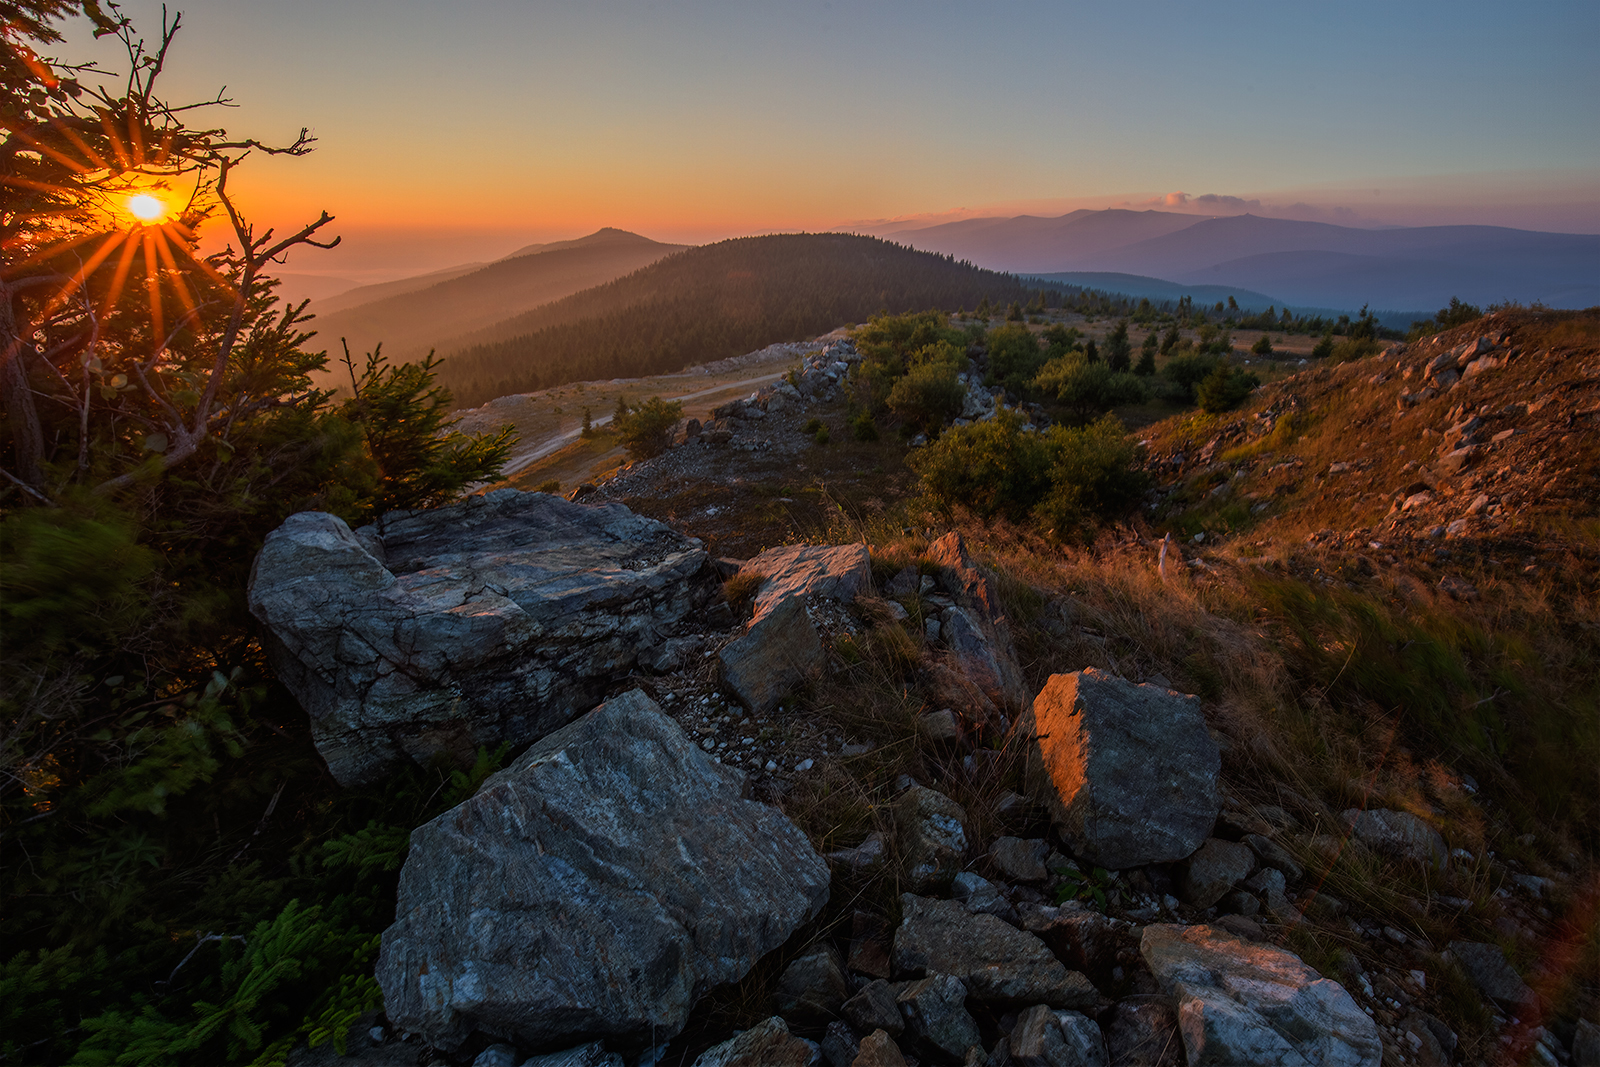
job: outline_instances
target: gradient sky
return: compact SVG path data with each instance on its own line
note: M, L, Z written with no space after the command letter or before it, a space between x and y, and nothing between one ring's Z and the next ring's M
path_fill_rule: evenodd
M373 278L501 255L526 242L574 237L609 224L665 240L702 241L751 232L829 228L898 217L1059 212L1114 204L1219 211L1169 194L1234 196L1258 213L1394 224L1474 222L1600 233L1600 1L1284 3L714 3L550 3L507 0L199 0L187 6L165 86L172 99L205 97L224 85L240 106L225 116L230 131L283 142L308 125L320 143L308 159L253 161L240 175L247 211L285 226L325 208L338 217L347 247L288 268ZM123 7L149 38L158 34L160 3L136 0ZM59 55L107 54L74 24Z

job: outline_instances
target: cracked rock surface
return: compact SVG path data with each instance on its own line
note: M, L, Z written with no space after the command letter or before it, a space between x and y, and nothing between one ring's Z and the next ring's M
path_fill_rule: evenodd
M449 507L391 514L355 531L327 512L299 512L268 536L254 566L249 593L250 610L266 626L273 666L310 715L314 741L335 777L346 786L372 781L408 759L423 763L440 754L465 763L479 745L524 744L555 730L598 702L610 684L670 644L714 591L701 543L619 505L585 506L545 494L500 490Z
M377 970L389 1020L442 1048L455 1049L476 1030L535 1048L599 1037L678 1033L699 996L711 987L738 979L820 910L829 896L830 872L799 829L775 807L742 798L743 774L714 762L640 690L621 695L538 742L506 769L490 777L474 797L416 830L400 879L396 922L385 932Z

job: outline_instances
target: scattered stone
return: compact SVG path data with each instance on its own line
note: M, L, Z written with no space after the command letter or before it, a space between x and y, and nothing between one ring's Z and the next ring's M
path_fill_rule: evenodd
M886 854L886 844L882 832L874 831L859 845L852 848L837 850L826 854L825 858L831 865L843 867L857 873L863 873L874 869L882 863Z
M872 913L857 910L853 912L851 940L846 966L851 972L878 979L887 979L892 975L889 935L886 924Z
M1383 1049L1377 1027L1338 983L1322 977L1287 950L1245 941L1212 926L1151 925L1143 931L1141 951L1162 989L1176 996L1182 1036L1189 1064L1302 1063L1331 1067L1380 1067Z
M1400 1027L1411 1047L1411 1054L1422 1067L1447 1067L1451 1063L1454 1044L1454 1034L1449 1050L1441 1042L1433 1024L1448 1031L1442 1022L1422 1013L1412 1013L1401 1022Z
M1248 834L1242 839L1263 866L1270 867L1283 873L1289 882L1299 882L1304 876L1304 868L1281 845L1267 837L1257 834Z
M1014 928L992 914L971 914L957 901L928 899L907 893L901 896L903 919L894 936L893 959L897 974L952 974L964 979L972 995L987 1002L1017 1004L1046 1003L1058 1008L1090 1008L1097 1000L1097 993L1084 974L1068 970L1036 935Z
M900 1050L889 1033L882 1029L874 1031L862 1040L857 1058L853 1062L852 1067L906 1067L906 1062Z
M1510 964L1500 946L1493 944L1458 941L1451 941L1447 950L1459 963L1479 992L1509 1011L1525 1011L1537 1003L1536 996Z
M899 993L898 1004L913 1034L946 1055L962 1060L969 1049L982 1044L977 1025L965 1007L966 987L960 978L946 974L935 974L909 984Z
M897 800L894 809L897 842L906 884L916 893L944 890L961 868L967 848L967 839L964 827L966 812L960 805L943 794L922 786L912 786Z
M508 1044L497 1043L487 1046L472 1062L472 1067L518 1067L519 1059L516 1049Z
M1105 1034L1110 1067L1184 1067L1184 1051L1175 999L1167 995L1137 994L1123 999L1116 1004Z
M943 583L955 602L942 623L942 637L953 653L959 670L1000 710L1025 707L1030 693L1017 661L1013 638L991 583L972 562L960 533L952 531L929 546L925 558L941 567Z
M1407 511L1425 506L1434 500L1432 492L1424 490L1408 495L1401 506L1401 511Z
M815 627L808 617L803 598L793 597L779 603L759 615L744 634L725 646L718 654L723 683L752 714L767 715L798 686L808 681L823 665L824 653Z
M1261 941L1266 939L1266 934L1262 927L1244 914L1240 913L1221 916L1214 925L1240 938L1251 941ZM1255 897L1245 894L1251 901L1255 901Z
M1208 837L1219 811L1218 782L1220 751L1208 732L1196 698L1149 685L1137 685L1091 667L1079 672L1052 676L1017 727L1029 741L1028 779L1030 788L1048 808L1078 857L1114 870L1185 859Z
M817 944L794 959L781 974L775 991L776 1011L786 1018L801 1022L815 1022L834 1017L846 998L847 990L838 952L831 945Z
M1571 1043L1572 1063L1577 1067L1588 1067L1588 1065L1600 1065L1600 1026L1588 1020L1580 1019L1577 1023Z
M1265 897L1265 910L1280 922L1289 925L1297 925L1302 918L1299 912L1287 898L1285 877L1282 872L1272 868L1265 868L1258 872L1245 882L1245 887Z
M1010 923L1015 917L1010 904L997 887L974 872L964 870L953 879L951 890L952 898L962 903L968 912L975 914L990 914Z
M895 575L885 586L885 593L888 597L897 599L915 596L919 593L921 576L916 566L907 566Z
M1045 862L1050 850L1048 842L1043 839L1023 839L1012 837L1000 837L995 840L990 849L989 857L1001 875L1009 882L1034 883L1045 881L1049 875Z
M849 1025L839 1020L834 1020L828 1024L820 1046L821 1054L831 1067L852 1067L859 1053L860 1044Z
M523 1061L520 1067L623 1067L624 1061L620 1055L607 1052L602 1042L594 1042L559 1052L533 1057Z
M783 602L793 598L822 597L848 604L870 584L870 556L866 544L839 546L788 545L767 550L745 563L739 574L760 576L762 581L755 598L753 617L757 619Z
M267 536L251 570L249 608L266 629L267 653L279 677L307 711L314 742L336 780L347 786L372 782L408 760L424 765L437 756L468 764L479 745L526 744L560 727L588 708L710 598L713 584L702 544L617 504L596 507L574 504L552 495L505 489L437 509L391 512L353 533L340 518L321 512L298 512Z
M784 1019L774 1016L701 1054L694 1062L693 1067L810 1067L813 1061L813 1046L790 1033Z
M1098 1026L1091 1020L1077 1012L1056 1010L1044 1005L1037 1005L1023 1013L1011 1031L1009 1042L1011 1062L1019 1067L1107 1067L1108 1057L1105 1042Z
M677 1034L702 991L737 979L821 909L828 897L829 873L803 833L774 807L741 798L743 774L715 763L637 689L608 702L538 742L507 768L488 778L474 797L414 831L399 885L396 922L385 932L376 971L389 1021L448 1051L458 1047L476 1028L534 1047L614 1035Z
M954 744L961 740L962 732L959 720L951 709L947 708L920 715L918 719L918 730L931 742Z
M1358 810L1349 808L1339 816L1358 841L1377 852L1414 862L1442 868L1448 861L1448 849L1442 836L1424 820L1414 814L1388 809Z
M1019 922L1022 929L1037 936L1055 956L1073 970L1082 972L1095 982L1114 983L1117 968L1127 969L1138 965L1140 960L1139 941L1140 928L1126 921L1070 903L1060 906L1018 905Z
M877 979L870 982L842 1005L841 1014L857 1031L886 1031L891 1035L897 1036L903 1032L903 1022L897 1003L895 989L887 981Z
M1257 915L1261 909L1260 899L1253 893L1245 890L1237 890L1226 895L1219 903L1219 910L1226 913L1217 923L1235 932L1240 932L1223 920Z
M1179 869L1178 884L1185 901L1198 908L1212 907L1237 884L1249 876L1256 869L1255 856L1249 846L1209 837Z

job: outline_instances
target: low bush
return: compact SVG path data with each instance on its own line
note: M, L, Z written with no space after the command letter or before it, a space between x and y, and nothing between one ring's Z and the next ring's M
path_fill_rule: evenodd
M1031 383L1040 392L1070 406L1081 417L1119 405L1144 402L1150 394L1138 374L1114 371L1108 362L1089 362L1084 354L1072 352L1048 362Z
M961 506L985 518L999 515L1018 523L1032 517L1060 540L1075 536L1097 519L1107 517L1131 505L1146 484L1138 463L1137 445L1126 437L1119 422L1110 415L1081 430L1058 426L1045 433L1024 431L1022 416L1003 410L996 418L946 432L939 441L907 459L934 503L948 511Z
M1213 355L1196 353L1173 356L1163 369L1162 374L1170 384L1175 398L1184 403L1196 403L1196 390L1199 384L1216 369L1220 362L1219 358Z
M1196 397L1202 409L1209 413L1218 413L1230 410L1237 406L1261 383L1257 375L1222 361L1195 388Z
M657 395L629 410L621 400L613 420L613 427L621 443L635 459L647 459L663 453L670 447L672 431L682 416L683 405L678 401L666 402Z

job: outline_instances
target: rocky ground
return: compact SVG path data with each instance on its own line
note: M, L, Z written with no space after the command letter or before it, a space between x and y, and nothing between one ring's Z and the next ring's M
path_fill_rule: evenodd
M1600 1064L1595 916L1600 889L1581 834L1558 825L1518 834L1517 815L1450 759L1387 741L1370 776L1346 781L1334 769L1286 776L1276 749L1318 739L1256 736L1249 691L1266 687L1275 631L1239 597L1273 574L1353 597L1508 617L1545 611L1578 630L1595 625L1600 330L1504 312L1466 328L1343 366L1317 367L1258 391L1240 412L1172 419L1145 431L1154 488L1142 513L1047 586L1025 531L925 537L930 516L897 507L913 486L900 440L853 441L839 388L854 354L842 344L808 357L797 375L686 427L670 452L573 494L584 503L621 502L701 541L704 567L660 602L679 606L656 626L607 624L608 640L636 641L621 671L590 670L592 682L675 725L651 732L683 781L728 777L745 796L778 806L810 839L779 866L826 861L831 891L823 906L743 899L735 925L765 931L736 982L710 989L660 1035L573 1023L542 1000L490 1012L459 976L444 995L468 1026L389 1013L352 1027L349 1047L359 1062L504 1065L811 1064ZM533 835L596 909L641 877L666 878L690 847L694 877L733 877L745 853L732 799L717 792L728 812L676 844L634 836L612 857L607 819L520 821L506 832ZM613 942L601 956L562 919L517 920L497 887L517 880L499 868L451 883L494 920L453 935L451 975L478 973L493 960L578 956L616 976L656 971ZM591 774L572 811L616 804L649 776L641 768L624 788ZM1165 624L1207 634L1209 663L1149 639ZM1312 693L1306 715L1382 715ZM551 766L527 755L503 773L505 789ZM972 386L969 418L993 411L994 395ZM702 944L692 921L675 935L691 960ZM867 527L893 532L889 543L849 544ZM441 863L416 846L407 867ZM830 427L830 444L817 445L811 419ZM1398 764L1423 785L1396 787Z

